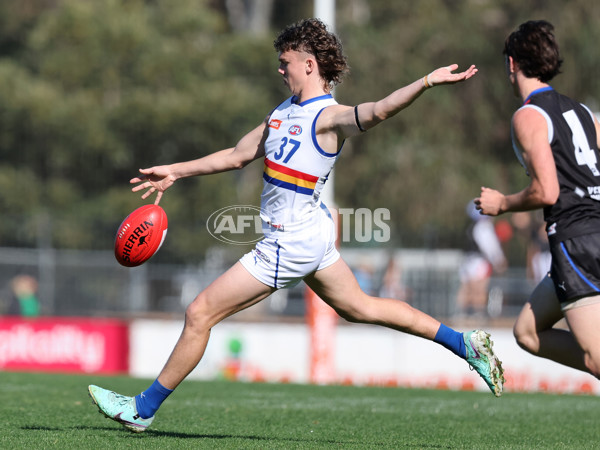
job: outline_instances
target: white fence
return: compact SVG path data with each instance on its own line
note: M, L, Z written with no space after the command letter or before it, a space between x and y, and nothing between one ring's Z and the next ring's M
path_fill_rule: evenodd
M137 268L125 268L116 263L112 252L16 248L0 248L0 315L9 313L10 305L14 300L10 285L15 275L26 274L35 277L39 283L38 295L43 316L76 316L134 317L151 313L180 314L195 296L231 264L223 251L216 249L197 265L169 265L150 262ZM459 285L458 270L463 254L457 250L377 249L341 249L342 255L356 274L364 289L377 296L381 291L383 274L388 263L393 260L401 274L401 281L406 297L401 297L418 308L436 317L450 317L454 314L456 295ZM493 278L491 286L499 290L502 304L495 314L512 316L526 300L532 286L525 278L525 270L519 268L508 271L502 278ZM304 283L293 289L281 291L259 306L253 307L248 313L256 319L281 316L300 317L304 315Z

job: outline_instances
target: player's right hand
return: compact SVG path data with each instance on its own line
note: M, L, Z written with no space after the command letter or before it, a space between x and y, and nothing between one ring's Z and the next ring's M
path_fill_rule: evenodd
M131 192L137 192L146 189L142 196L142 199L146 199L155 192L157 193L154 204L158 205L164 192L175 183L176 178L172 173L169 166L157 166L145 169L139 169L140 175L131 179L129 183L133 184L140 183L133 187Z

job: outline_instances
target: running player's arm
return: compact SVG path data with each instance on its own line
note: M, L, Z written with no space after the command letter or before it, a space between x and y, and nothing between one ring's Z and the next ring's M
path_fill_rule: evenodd
M463 72L459 73L451 73L459 67L456 63L446 67L438 68L425 77L419 79L410 84L395 91L379 101L363 103L353 107L340 105L328 108L323 112L324 120L330 119L328 123L324 123L324 127L336 130L339 138L343 139L356 135L373 127L411 105L428 87L446 84L452 84L466 80L470 78L477 73L477 68L473 65Z
M513 126L515 139L522 152L523 160L530 177L530 182L528 186L519 192L509 195L505 195L496 190L485 187L481 187L481 196L475 200L476 207L484 214L495 216L510 211L524 211L537 209L552 205L557 201L559 193L559 186L554 159L548 139L548 127L545 118L537 111L531 108L521 108L513 115Z
M146 189L141 199L145 199L157 191L155 205L159 203L163 193L180 178L213 174L242 168L251 162L264 156L264 145L268 132L268 116L263 123L247 134L239 141L235 147L221 150L195 160L148 168L139 170L140 175L130 180L131 184L136 184L131 191L136 192Z

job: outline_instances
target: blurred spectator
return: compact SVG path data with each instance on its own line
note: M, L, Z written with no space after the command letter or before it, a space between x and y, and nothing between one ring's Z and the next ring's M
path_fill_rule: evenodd
M475 209L475 205L471 201L467 207L467 213L471 220L470 224L467 229L468 242L465 257L459 269L459 275L461 284L457 296L457 315L468 315L485 316L487 307L489 282L493 272L501 273L506 270L507 262L493 222L490 217L482 215Z
M536 282L536 283L545 277L550 269L551 262L551 258L548 240L542 215L537 212L522 211L524 212L515 212L511 215L511 219L515 232L515 238L512 247L516 252L522 253L522 249L526 247L526 262L525 260L527 278Z
M410 292L404 285L402 278L402 267L396 260L393 255L391 255L385 268L381 282L378 295L380 297L398 299L408 302L410 302Z
M8 308L8 315L18 315L26 317L34 317L40 315L40 305L37 297L38 283L36 279L29 275L18 275L11 280L11 288L13 295L13 299Z
M529 265L529 258L524 254L523 249L530 247L532 232L532 218L530 213L526 211L522 212L515 212L510 217L510 222L513 228L513 236L510 241L505 243L505 252L511 266L528 267Z
M545 227L545 223L542 221L532 221L531 236L527 251L527 277L536 282L536 283L542 280L550 270L551 266L551 255L549 243Z

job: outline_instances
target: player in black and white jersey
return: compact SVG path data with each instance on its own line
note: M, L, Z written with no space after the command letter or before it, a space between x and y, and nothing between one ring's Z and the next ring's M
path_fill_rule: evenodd
M543 209L552 256L551 272L536 288L521 312L514 327L514 334L520 346L531 353L592 374L600 379L600 243L600 169L599 164L600 124L589 108L555 91L548 83L560 72L562 62L551 24L542 20L525 22L506 39L504 50L507 74L515 93L523 102L523 106L517 110L512 119L512 134L514 150L530 176L530 184L520 192L508 195L483 186L480 197L475 200L476 207L484 214L495 216L507 212ZM554 329L554 325L563 317L567 320L570 330Z

